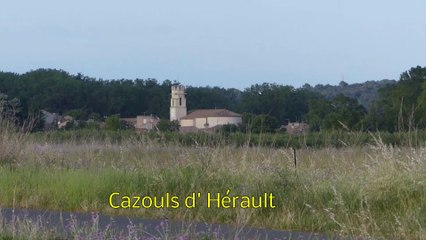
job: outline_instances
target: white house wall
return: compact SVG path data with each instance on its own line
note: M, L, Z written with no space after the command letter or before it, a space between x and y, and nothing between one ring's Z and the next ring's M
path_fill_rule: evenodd
M194 120L192 119L181 119L180 122L181 127L193 127L194 125Z
M196 118L194 119L195 121L195 127L199 129L207 128L203 125L206 123L206 118ZM206 127L208 128L211 126Z
M214 126L221 125L232 124L236 125L240 123L242 123L242 121L241 117L208 117L207 120L208 124L207 128L216 127ZM206 118L196 118L195 121L195 127L199 129L201 129L205 128Z

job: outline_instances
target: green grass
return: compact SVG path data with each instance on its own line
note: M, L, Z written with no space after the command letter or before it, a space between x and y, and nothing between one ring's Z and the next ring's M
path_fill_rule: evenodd
M283 132L255 134L256 133L240 133L242 132L228 133L219 132L213 133L187 133L183 134L176 132L160 132L138 133L132 130L111 131L105 130L80 129L78 130L41 132L33 133L28 137L33 141L38 141L50 143L67 143L71 142L76 143L107 142L116 144L129 141L129 139L140 142L166 144L172 144L182 146L226 146L230 145L238 147L247 146L258 146L278 148L284 147L307 148L325 148L329 147L336 148L352 146L361 147L370 144L375 144L379 141L386 145L406 147L424 147L426 143L426 130L417 130L409 132L397 132L393 133L383 132L351 132L340 130L316 132L311 132L296 136L288 135Z
M50 136L40 134L16 138L13 132L8 132L8 138L4 134L0 154L0 206L75 211L99 211L106 214L151 217L165 217L193 221L206 221L212 223L224 223L241 226L246 225L274 229L311 231L356 236L407 239L426 239L426 148L394 147L385 144L379 139L366 146L309 148L304 147L298 150L298 167L294 168L292 150L284 148L273 148L258 146L241 146L218 144L210 146L188 146L179 142L163 141L125 133L118 141L114 138L87 135L83 138L72 136L54 142ZM202 196L196 208L188 209L182 206L177 209L168 208L158 209L112 209L107 202L112 191L131 196L162 196L167 192L179 197L181 204L184 197L194 192L200 192ZM230 196L241 195L256 196L266 192L274 193L276 208L249 209L233 208L208 209L205 197L208 192L225 194L227 189L231 190ZM14 140L19 140L18 146Z

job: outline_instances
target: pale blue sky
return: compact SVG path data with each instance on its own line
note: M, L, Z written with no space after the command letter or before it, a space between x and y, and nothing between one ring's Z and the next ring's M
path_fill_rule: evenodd
M89 0L66 1L50 0L29 1L15 0L1 2L0 21L0 71L9 71L21 73L38 68L61 68L73 74L80 73L93 77L106 79L129 78L149 78L177 80L186 85L233 87L242 89L255 83L272 82L299 87L305 83L316 84L336 84L343 78L350 83L384 79L398 79L400 73L416 65L426 66L426 1L420 0L350 0L303 0L299 1L271 0L260 1L250 0L207 1L193 0L169 1L162 0L154 1L135 0L131 1Z

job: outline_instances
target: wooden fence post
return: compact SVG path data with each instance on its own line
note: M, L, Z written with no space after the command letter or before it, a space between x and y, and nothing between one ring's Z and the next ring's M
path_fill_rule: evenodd
M297 166L297 161L296 148L292 147L293 151L294 163L295 169Z

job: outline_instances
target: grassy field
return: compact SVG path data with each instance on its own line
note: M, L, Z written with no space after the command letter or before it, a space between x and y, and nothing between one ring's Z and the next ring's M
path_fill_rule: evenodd
M153 218L162 217L190 221L204 221L212 223L224 223L239 226L252 226L272 229L299 230L354 236L406 239L426 239L426 147L394 147L384 144L379 137L369 144L336 148L332 147L315 148L301 147L297 152L298 161L296 169L293 162L293 151L288 148L225 144L194 146L144 137L122 136L119 141L108 137L100 138L87 136L83 139L71 136L57 141L45 134L29 135L16 132L13 128L2 126L0 140L0 207L30 208L75 211L97 211L112 215L140 216ZM265 193L272 193L274 197L273 203L277 207L243 208L239 205L230 208L207 206L207 193L224 196L261 196ZM113 209L108 202L112 192L117 192L112 201L115 206L121 204L122 196L165 197L167 193L178 198L179 207ZM184 198L194 193L201 193L194 208L184 207Z

